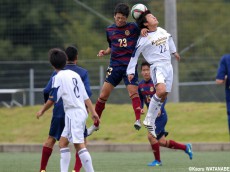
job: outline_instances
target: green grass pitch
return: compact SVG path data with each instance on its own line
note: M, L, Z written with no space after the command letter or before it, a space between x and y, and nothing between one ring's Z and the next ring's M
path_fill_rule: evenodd
M194 159L190 160L187 155L182 151L165 151L160 155L164 166L156 167L148 167L147 164L153 160L153 156L151 152L137 152L133 153L127 152L115 152L117 153L106 152L100 153L96 152L92 152L91 154L93 161L95 172L152 172L150 171L159 172L188 172L190 167L198 168L215 167L230 167L230 152L194 152ZM39 153L0 153L0 162L1 172L32 172L39 171L40 158L41 154ZM60 168L59 167L60 154L54 153L51 157L47 168L47 172L58 172ZM74 164L74 154L72 153L71 163L69 171L72 171ZM83 169L80 171L84 171Z
M168 122L166 126L166 129L169 133L168 139L172 139L181 142L189 143L192 142L229 142L229 136L227 126L227 122L226 107L225 103L169 103L165 105L168 115ZM44 142L48 135L52 114L52 110L50 110L41 118L38 121L35 116L36 112L43 106L16 107L11 109L5 108L0 108L1 119L0 122L0 143L27 144L41 144ZM135 121L134 113L131 104L125 104L121 105L117 104L107 104L101 119L101 129L87 139L89 142L96 141L107 143L147 143L147 131L144 127L138 132L134 129L133 125ZM90 116L87 121L88 122L87 126L89 127L92 123ZM144 119L145 115L142 115L141 118Z

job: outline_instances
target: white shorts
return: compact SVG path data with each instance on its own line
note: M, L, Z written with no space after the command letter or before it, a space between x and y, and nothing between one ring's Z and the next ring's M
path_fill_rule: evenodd
M154 85L156 85L160 83L164 83L166 86L166 92L171 92L172 85L173 81L173 69L171 63L163 63L163 62L160 64L154 64L150 66L150 74L153 81Z
M86 124L86 120L88 116L83 110L79 109L67 109L65 113L65 126L64 128L61 136L66 138L68 139L70 143L84 143L84 132Z

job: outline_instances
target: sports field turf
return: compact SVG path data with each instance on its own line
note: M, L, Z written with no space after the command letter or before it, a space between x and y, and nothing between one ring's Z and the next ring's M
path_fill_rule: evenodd
M168 139L172 139L177 141L186 143L195 142L229 142L229 138L227 126L227 122L226 107L224 103L168 103L166 107L168 114L168 122L166 126L166 129L169 133ZM35 116L36 112L42 107L40 106L17 107L9 109L7 108L0 108L1 119L0 122L0 143L27 144L31 144L35 143L40 144L44 142L48 135L50 124L52 113L51 115L52 110L48 111L43 117L37 120ZM101 129L87 139L91 142L96 141L107 143L148 143L146 135L147 131L144 127L139 131L134 130L133 124L135 119L132 107L130 104L125 104L121 105L117 104L107 104L101 120ZM93 123L89 116L88 121L88 127ZM144 119L144 115L142 115L142 120Z
M93 152L91 153L95 170L95 172L148 172L152 171L157 172L190 172L189 167L195 169L193 168L205 169L207 172L206 167L228 167L230 170L230 152L194 152L194 159L190 160L187 155L182 151L165 151L160 155L164 166L158 167L149 167L145 164L151 162L153 157L151 152L137 152L139 153L121 152L112 153L110 152L104 153L99 153ZM40 153L0 153L0 172L32 172L39 171L40 157ZM47 172L59 172L59 154L55 153L51 156L49 164L47 168ZM74 163L74 157L72 153L71 165L69 170L70 172L72 168Z

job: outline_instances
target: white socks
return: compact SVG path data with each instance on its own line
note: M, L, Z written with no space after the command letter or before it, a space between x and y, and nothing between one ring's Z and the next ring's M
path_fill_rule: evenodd
M155 124L155 120L157 117L161 107L162 103L160 98L155 94L152 98L149 105L147 114L145 120L148 124L149 122L149 125L151 125Z
M90 155L87 149L86 148L82 148L84 149L79 150L78 154L81 160L82 165L84 168L86 172L94 172L93 166L92 164L92 160Z
M81 149L78 153L79 157L81 160L82 165L84 168L86 172L94 172L93 166L92 164L92 160L90 155L87 149L85 148ZM70 150L69 148L61 148L60 151L61 156L60 163L61 172L68 172L68 170L70 162L71 157Z
M68 172L68 170L70 162L71 157L70 150L69 148L61 148L60 151L61 156L60 163L61 172Z

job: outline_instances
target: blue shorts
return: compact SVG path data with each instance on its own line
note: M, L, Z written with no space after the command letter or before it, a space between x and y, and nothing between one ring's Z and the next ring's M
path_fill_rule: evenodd
M53 137L57 140L61 139L60 138L65 125L65 118L63 118L53 117L51 121L50 129L49 134L49 135Z
M168 132L165 131L165 127L167 122L167 115L166 110L165 112L161 112L163 113L158 117L156 119L155 123L156 127L156 131L155 131L157 136L157 140L158 140Z
M55 139L59 141L60 138L65 125L65 118L52 117L51 123L50 127L49 136L56 138ZM85 125L84 137L85 139L88 135L88 134L86 126Z
M125 85L134 85L138 86L138 77L137 68L136 68L134 77L131 82L132 83L129 83L126 73L127 66L110 66L107 68L107 72L105 82L107 82L111 84L115 87L120 83L123 78L123 80Z

